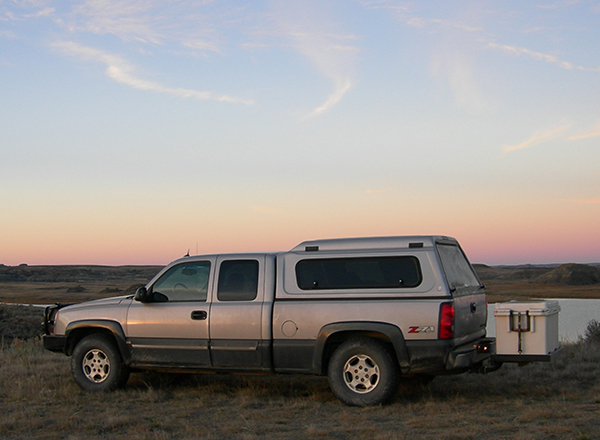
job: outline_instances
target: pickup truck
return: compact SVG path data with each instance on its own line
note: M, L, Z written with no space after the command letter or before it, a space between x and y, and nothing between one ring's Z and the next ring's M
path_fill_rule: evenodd
M405 236L334 239L307 241L286 252L225 254L187 256L170 263L134 295L98 300L78 304L49 306L45 311L43 344L46 349L71 356L71 369L75 382L85 391L106 391L125 386L131 371L150 370L186 372L258 372L326 375L334 395L346 405L363 406L381 404L396 393L401 382L491 368L496 340L486 337L487 312L485 290L457 241L446 236Z

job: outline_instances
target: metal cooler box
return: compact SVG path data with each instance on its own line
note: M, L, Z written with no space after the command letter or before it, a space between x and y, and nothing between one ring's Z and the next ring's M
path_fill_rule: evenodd
M514 301L503 303L496 303L494 309L496 336L496 359L503 361L537 361L550 360L545 358L559 350L558 329L558 315L560 308L558 301L547 300L545 301L519 302Z

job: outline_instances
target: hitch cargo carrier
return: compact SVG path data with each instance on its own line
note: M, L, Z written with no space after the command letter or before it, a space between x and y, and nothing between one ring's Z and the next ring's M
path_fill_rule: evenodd
M495 304L494 311L496 335L496 352L494 359L499 362L515 362L519 363L538 362L549 362L562 352L558 338L558 314L561 308L556 300L521 302L513 301Z

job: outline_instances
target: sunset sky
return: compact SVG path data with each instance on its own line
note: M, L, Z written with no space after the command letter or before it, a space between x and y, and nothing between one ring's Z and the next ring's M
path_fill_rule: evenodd
M90 0L86 1L0 0L0 264L164 264L187 253L288 250L303 240L335 237L437 234L457 237L473 262L491 264L600 262L600 0L483 1L309 0L240 1Z

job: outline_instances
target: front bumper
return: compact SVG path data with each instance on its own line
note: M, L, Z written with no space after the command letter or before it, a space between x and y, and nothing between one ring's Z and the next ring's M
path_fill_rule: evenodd
M44 348L50 351L55 352L65 353L65 351L67 340L66 336L58 335L43 335L43 344Z

